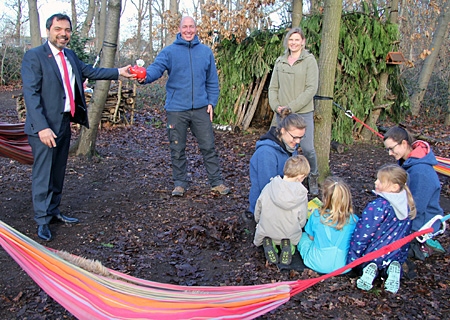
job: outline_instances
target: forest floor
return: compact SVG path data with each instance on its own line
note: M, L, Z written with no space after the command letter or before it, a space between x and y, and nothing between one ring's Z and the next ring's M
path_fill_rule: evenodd
M263 251L252 244L254 225L243 220L242 214L247 208L249 187L248 166L256 141L267 128L254 128L240 133L216 132L216 144L220 157L224 179L231 190L230 195L220 196L210 192L201 156L194 138L190 136L187 149L191 185L183 198L171 198L172 183L169 148L166 136L164 111L161 106L149 105L155 97L146 97L135 117L135 125L100 129L97 141L98 156L90 161L74 157L69 158L61 208L63 213L81 219L78 225L50 224L55 239L47 243L37 238L31 200L31 167L6 158L0 158L0 219L25 235L48 247L102 262L104 266L139 278L165 283L193 286L253 285L318 277L315 272L297 266L292 270L281 270L274 266L266 266ZM260 317L260 319L437 319L449 318L450 313L450 253L432 256L425 261L412 260L410 266L414 269L402 281L398 294L394 295L384 291L379 282L369 293L356 289L355 278L344 276L331 278L299 293L282 306ZM0 247L0 319L75 319L72 315L38 286L4 250ZM345 153L331 153L330 164L332 173L345 179L351 187L355 211L360 212L368 201L374 198L372 193L377 169L384 164L395 162L385 151L380 140L372 143L357 143L345 147ZM435 120L426 125L423 119L407 121L403 124L414 133L419 122L424 135L433 136L441 142L433 143L433 150L438 156L449 157L449 129ZM0 122L18 123L13 94L20 93L20 88L2 88L0 94ZM439 174L442 185L441 204L446 214L450 213L449 178ZM450 248L450 238L448 232L438 238L445 248ZM74 140L78 133L74 126Z

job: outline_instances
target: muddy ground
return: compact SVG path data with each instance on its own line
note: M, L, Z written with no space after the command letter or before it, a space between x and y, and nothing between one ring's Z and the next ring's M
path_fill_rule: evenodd
M288 271L265 265L263 252L252 245L253 225L243 220L241 214L246 210L249 186L248 165L256 141L265 130L260 128L238 133L216 132L216 145L220 155L224 179L232 192L226 196L219 196L210 192L200 154L194 139L190 138L187 150L191 185L183 198L171 198L172 187L169 150L164 127L165 116L160 106L152 106L149 101L137 112L135 125L128 127L120 126L100 130L97 144L99 156L90 161L73 157L69 158L61 210L66 214L80 219L79 225L51 224L54 241L43 243L37 238L31 200L31 167L6 158L0 158L0 219L27 236L49 247L99 261L109 268L144 279L166 283L194 286L251 285L311 278L318 276L309 269ZM298 294L281 307L261 317L261 319L435 319L450 318L450 253L432 256L425 261L412 261L416 276L404 279L397 295L386 293L378 283L370 293L356 289L354 277L340 276L318 284ZM74 317L41 289L33 281L4 250L0 248L0 319L73 319ZM332 153L330 165L333 173L343 178L350 184L353 194L355 211L359 212L373 196L371 192L376 171L381 165L392 162L379 140L372 143L359 143L346 147L344 154ZM18 122L12 95L20 91L0 90L0 121L14 123ZM440 176L443 187L442 204L446 213L450 212L448 177ZM439 143L433 146L436 154L449 158L447 147ZM439 238L446 249L450 247L449 232ZM443 139L448 141L448 128L442 127L435 130L437 136L447 132Z

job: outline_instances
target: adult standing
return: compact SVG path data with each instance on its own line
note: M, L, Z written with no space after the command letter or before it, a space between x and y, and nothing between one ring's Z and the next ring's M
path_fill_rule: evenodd
M272 126L277 126L281 110L285 107L289 107L293 112L302 116L306 122L307 128L305 135L300 144L303 154L307 158L311 168L311 172L308 178L309 192L314 196L319 193L318 184L318 179L319 175L318 171L316 155L314 144L314 107L313 100L318 88L318 67L316 59L310 52L305 49L305 44L306 40L303 32L301 28L296 27L289 30L284 40L285 53L276 60L271 79L268 92L270 108L275 112L272 122Z
M218 102L219 92L219 82L213 53L209 47L200 43L197 34L197 27L193 18L187 16L182 18L179 27L179 31L173 44L166 47L159 53L154 62L147 69L146 79L138 81L142 83L150 83L158 79L167 71L169 76L166 85L166 98L165 107L167 114L167 129L170 147L172 166L172 174L175 187L172 192L172 196L183 196L188 185L186 153L185 154L188 127L196 138L203 158L211 190L224 195L228 194L230 189L224 185L219 164L219 159L215 150L214 135L212 124L214 108Z
M426 223L437 215L443 215L443 210L440 206L440 194L441 188L439 179L433 166L438 164L434 154L431 148L427 142L420 140L414 140L408 131L400 127L393 127L388 130L384 136L384 144L390 156L394 157L398 162L408 173L408 186L413 196L417 212L416 218L412 222L412 232L417 231ZM422 260L428 256L431 252L429 249L439 252L445 252L445 250L437 240L429 239L426 243L426 247L421 246L418 242L412 242L410 252L417 258ZM439 222L432 226L437 230L441 227Z
M250 179L251 185L249 195L249 214L246 214L246 219L251 219L254 213L257 200L266 184L270 182L271 178L278 176L283 176L283 170L285 163L289 157L296 153L295 147L303 140L306 130L306 123L300 115L291 112L290 108L285 108L280 113L281 119L280 124L276 127L271 127L268 132L259 139L256 144L256 149L250 160Z
M48 40L45 44L27 51L24 56L21 70L23 85L23 92L27 112L25 131L32 149L34 161L32 171L32 196L35 220L38 225L37 233L39 238L49 241L53 238L48 225L53 218L66 223L77 223L78 219L61 214L59 207L61 200L66 166L68 157L71 136L70 121L88 126L87 112L83 89L83 83L86 78L93 79L115 80L121 75L127 77L135 77L127 72L129 66L121 68L95 68L82 62L73 51L66 48L70 40L72 29L70 18L63 14L54 14L46 22L46 29Z

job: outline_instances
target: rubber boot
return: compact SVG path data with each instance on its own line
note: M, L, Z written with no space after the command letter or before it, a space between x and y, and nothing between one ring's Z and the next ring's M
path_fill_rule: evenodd
M318 183L319 174L310 174L308 178L309 192L311 195L312 196L318 196L319 192Z

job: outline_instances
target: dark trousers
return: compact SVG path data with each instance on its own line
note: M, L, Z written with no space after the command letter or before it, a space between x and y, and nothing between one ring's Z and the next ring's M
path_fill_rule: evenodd
M202 108L178 112L167 112L167 124L168 136L170 143L170 147L172 166L172 174L175 186L181 186L186 188L188 184L186 155L185 151L186 147L187 133L188 127L196 138L203 158L209 182L212 187L216 186L223 183L220 169L218 156L215 150L214 134L209 114L206 107Z
M32 171L32 199L35 216L34 218L38 225L48 224L52 217L60 213L59 208L61 200L65 173L71 137L70 120L70 116L64 114L59 132L54 132L57 136L56 141L56 147L50 148L43 144L40 140L38 136L28 136L28 141L31 146L34 160Z

